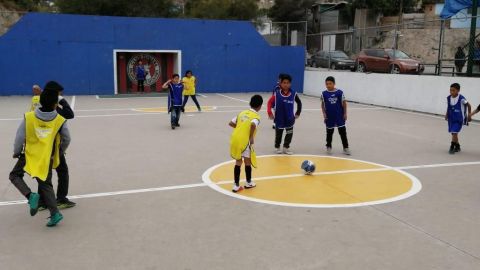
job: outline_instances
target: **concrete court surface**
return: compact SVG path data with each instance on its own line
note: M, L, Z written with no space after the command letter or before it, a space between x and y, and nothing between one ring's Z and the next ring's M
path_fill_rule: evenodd
M15 132L23 113L29 104L29 97L0 97L0 174L4 179L0 184L0 269L323 269L354 270L391 269L462 269L469 270L480 269L480 244L478 207L480 203L480 146L478 142L480 126L475 123L464 129L460 136L463 152L453 155L448 154L450 139L445 121L439 117L350 103L348 129L353 159L395 167L416 166L406 170L423 184L420 192L406 199L384 204L358 207L330 208L290 207L253 202L225 196L202 183L202 174L210 167L229 160L229 139L231 131L227 124L240 111L248 107L246 102L252 94L207 94L198 98L202 106L217 106L213 111L185 113L181 117L180 128L171 131L166 113L147 113L132 109L167 106L165 98L137 98L99 99L94 96L66 97L68 101L75 99L76 118L68 123L71 131L72 143L67 153L71 179L69 196L78 203L75 208L63 210L64 220L55 228L44 227L49 213L41 212L33 218L29 216L27 205L15 202L23 199L10 183L8 174L14 164L11 154ZM325 155L324 145L325 133L318 98L301 96L305 109L296 124L291 148L296 154ZM262 110L262 120L255 144L258 155L273 155L274 132L265 112L266 106ZM343 157L337 131L334 136L334 157ZM36 184L29 180L30 186L36 189ZM269 94L262 93L266 103Z

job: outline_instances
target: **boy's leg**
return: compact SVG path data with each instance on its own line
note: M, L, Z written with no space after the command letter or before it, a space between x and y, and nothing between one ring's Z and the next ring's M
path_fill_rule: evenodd
M275 130L275 148L280 148L281 140L282 142L283 133L283 129L277 128Z
M185 106L188 101L189 97L190 96L186 95L185 94L182 106L182 107L184 111Z
M346 127L344 125L343 127L339 127L338 130L341 138L342 144L344 149L348 149L349 147L349 145L347 135Z
M173 107L170 114L171 114L171 123L172 129L175 125L176 115L176 109L177 108Z
M60 154L60 163L56 170L58 178L57 195L57 201L60 202L64 202L68 201L67 198L69 186L69 171L68 166L66 162L65 154Z
M9 178L13 185L28 199L29 199L29 195L31 194L31 190L25 182L23 178L24 176L25 156L21 155L18 159L14 167L10 173Z
M293 136L293 127L286 129L286 134L283 146L285 147L283 148L290 148L290 146Z
M181 109L180 107L176 107L174 108L176 112L176 125L179 126L179 122L181 114Z
M192 99L196 105L196 106L199 112L200 110L201 112L201 108L199 103L196 97L196 95L192 95L192 97L191 95Z
M332 148L332 142L333 136L335 129L333 128L327 128L326 131L326 147L328 148Z
M52 217L55 213L59 212L52 183L51 181L52 175L51 166L46 180L45 181L39 180L41 179L36 179L38 183L39 187L39 192L45 204L49 210Z

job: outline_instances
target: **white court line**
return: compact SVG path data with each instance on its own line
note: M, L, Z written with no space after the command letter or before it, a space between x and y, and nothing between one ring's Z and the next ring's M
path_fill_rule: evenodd
M207 98L208 96L201 94L196 94L202 97Z
M70 106L73 111L74 109L76 100L76 96L73 96L71 102Z
M451 163L446 163L422 165L391 167L383 165L385 167L380 168L336 171L320 172L314 173L314 175L329 175L340 174L357 173L396 170L409 170L414 169L437 168L444 167L463 166L480 165L480 161L475 161L473 162ZM118 195L133 194L150 192L174 190L202 187L208 186L203 181L202 183L170 186L142 189L136 189L120 191L85 194L82 195L68 196L72 199L78 199L102 197L114 196ZM276 179L282 179L303 176L303 174L291 174L289 175L285 175L253 178L253 180L258 181ZM16 200L14 201L8 201L0 202L0 206L24 204L28 201L24 200ZM225 184L232 183L232 180L228 181L223 181L216 184Z
M233 100L239 101L245 103L249 103L249 101L236 98L221 94L217 93L216 95L220 96Z

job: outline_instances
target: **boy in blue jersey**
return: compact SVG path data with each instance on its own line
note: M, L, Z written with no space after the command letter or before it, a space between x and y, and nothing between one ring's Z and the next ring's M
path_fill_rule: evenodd
M279 88L275 89L275 92L268 102L267 107L267 111L270 119L274 120L275 126L275 147L277 155L282 153L290 155L294 153L290 150L290 146L293 136L293 129L296 119L300 116L302 108L302 103L296 92L291 87L291 83L292 79L290 75L286 74L282 74L280 77L280 83ZM283 136L283 131L286 130L286 134L283 146L283 150L280 150L280 146ZM272 107L275 107L275 115L272 111ZM297 110L295 111L295 102L297 105Z
M448 121L448 130L452 137L451 145L449 151L450 154L454 154L461 151L461 150L458 138L458 133L462 130L463 125L467 125L471 120L471 106L464 96L459 94L460 90L460 85L457 83L453 83L450 87L450 94L447 98L447 111L444 119Z
M174 129L177 127L180 127L179 121L182 108L183 104L183 92L184 86L180 79L179 74L173 74L172 79L164 83L163 86L164 89L169 89L168 102L168 112L171 113L171 128Z
M347 137L346 127L347 113L347 103L343 91L335 87L335 78L331 76L328 76L325 81L327 90L323 91L321 97L322 105L322 109L327 131L326 139L326 143L327 153L330 154L332 153L332 140L335 128L338 128L339 133L341 138L344 152L345 155L350 155L349 145Z

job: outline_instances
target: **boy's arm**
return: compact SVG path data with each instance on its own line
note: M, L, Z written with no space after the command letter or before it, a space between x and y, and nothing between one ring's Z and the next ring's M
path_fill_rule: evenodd
M236 128L236 125L237 117L233 118L229 123L229 126L233 128Z
M26 134L25 123L25 119L23 119L17 130L15 139L14 143L13 158L19 158L22 153L23 148L25 141Z
M344 119L346 122L347 118L347 104L346 100L343 100L342 104L344 111Z
M253 145L254 143L254 136L256 128L257 127L255 123L252 122L250 128L250 132L249 139L250 145Z
M325 104L323 96L323 93L320 99L321 101L321 107L324 119L325 120L327 119L326 108L325 109Z
M300 116L302 109L302 103L298 95L295 95L295 101L297 105L297 109L295 115L296 119L297 118Z
M163 89L165 89L169 88L169 83L172 81L169 80L165 82L162 86Z
M68 127L67 122L65 122L61 128L60 131L61 140L60 143L60 153L65 153L71 141L71 138Z
M468 119L467 117L468 122L472 121L472 111L471 106L469 102L467 102L466 105L468 109Z
M471 117L478 113L479 111L480 113L480 105L478 105L478 106L470 115Z
M272 110L272 107L275 106L275 97L273 94L269 99L267 103L267 112L270 119L273 119L274 117Z
M74 117L74 113L68 102L62 97L59 101L59 105L61 105L61 109L58 105L57 108L57 113L59 114L66 119L73 119Z

